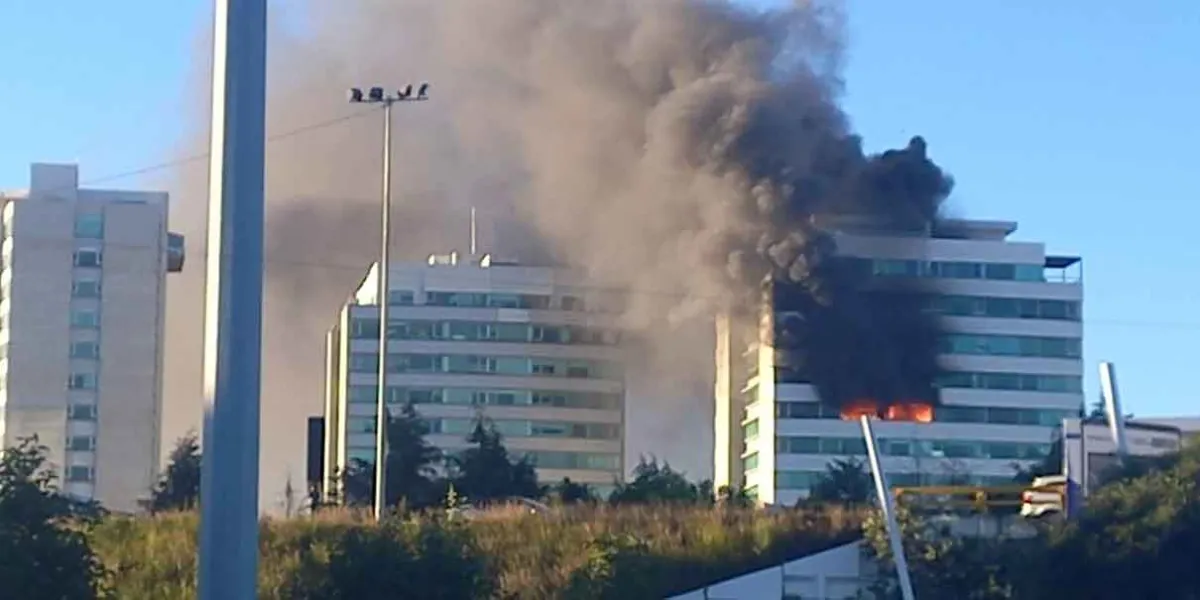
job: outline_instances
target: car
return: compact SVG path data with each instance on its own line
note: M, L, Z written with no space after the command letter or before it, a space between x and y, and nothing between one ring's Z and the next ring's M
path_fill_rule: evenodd
M1063 513L1067 480L1066 476L1062 475L1036 477L1030 487L1022 493L1021 516L1027 518L1039 518Z

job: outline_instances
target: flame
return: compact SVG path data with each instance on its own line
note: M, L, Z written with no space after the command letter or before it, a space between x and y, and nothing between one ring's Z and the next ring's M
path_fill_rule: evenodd
M934 415L934 409L932 405L925 402L917 401L908 401L892 405L887 408L885 416L886 420L907 421L925 423L929 423L933 421Z
M858 420L862 415L871 416L875 416L879 414L879 406L876 401L869 399L861 399L849 403L841 408L840 417L844 420Z

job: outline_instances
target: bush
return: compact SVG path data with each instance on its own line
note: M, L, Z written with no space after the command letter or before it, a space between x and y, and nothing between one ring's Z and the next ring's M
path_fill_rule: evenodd
M488 598L563 599L663 597L840 544L857 537L860 524L858 513L839 510L782 511L777 513L722 507L597 507L580 505L536 516L500 508L468 522L449 522L437 516L423 516L374 524L365 513L326 510L316 516L263 521L260 533L259 595L265 599ZM93 532L93 545L113 574L111 582L118 597L130 600L179 600L195 597L196 516L188 512L145 517L109 519Z

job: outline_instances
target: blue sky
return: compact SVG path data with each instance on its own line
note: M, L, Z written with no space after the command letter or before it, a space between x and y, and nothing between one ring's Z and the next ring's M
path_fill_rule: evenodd
M1048 241L1051 251L1085 256L1087 376L1089 391L1094 397L1096 361L1117 361L1126 409L1140 415L1198 413L1190 376L1192 339L1200 334L1200 317L1188 308L1186 297L1200 293L1200 279L1193 275L1200 253L1192 235L1200 191L1192 146L1200 136L1200 1L1150 0L1141 3L1025 0L909 0L905 2L851 0L846 108L871 148L902 144L912 135L925 135L934 156L959 181L952 207L958 215L1020 221L1020 238ZM196 31L209 25L209 0L8 0L0 5L0 190L25 186L29 161L80 162L84 181L170 160L182 129L183 91ZM137 185L137 178L113 183Z

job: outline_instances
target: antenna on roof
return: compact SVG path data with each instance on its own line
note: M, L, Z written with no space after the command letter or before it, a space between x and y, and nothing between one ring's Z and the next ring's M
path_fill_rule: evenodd
M474 259L477 255L477 226L476 207L473 205L470 209L470 234L469 246L471 259Z

